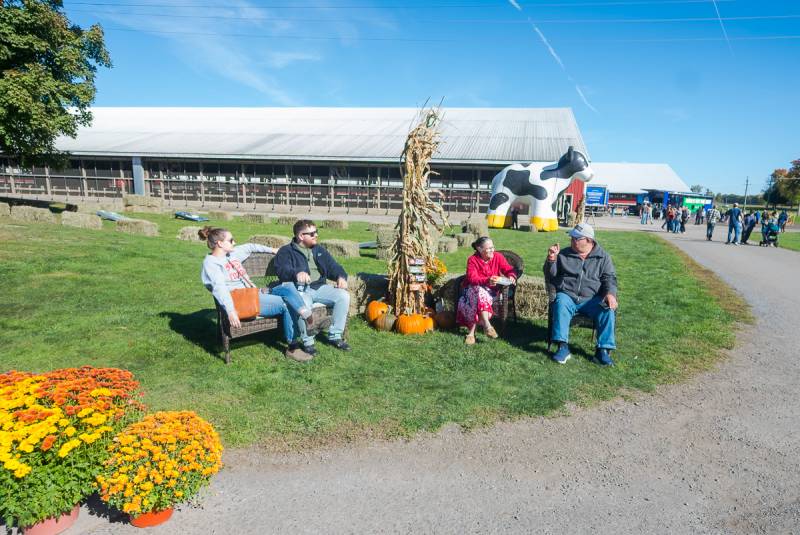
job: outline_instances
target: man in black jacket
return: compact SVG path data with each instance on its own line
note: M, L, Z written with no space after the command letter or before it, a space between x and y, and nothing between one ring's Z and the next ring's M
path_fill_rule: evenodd
M333 306L333 318L328 333L328 343L341 350L347 351L351 348L342 337L346 324L350 300L350 296L347 290L347 274L323 246L318 245L318 230L311 220L299 220L293 226L294 238L291 243L280 248L274 261L275 269L282 284L294 284L310 307L314 303L321 303L327 306ZM305 321L297 321L296 325L306 353L315 355L314 338L308 334ZM327 280L335 281L335 286L328 285Z
M614 365L608 351L615 349L614 325L617 306L617 283L614 265L609 254L595 241L594 230L589 224L581 223L568 232L571 238L571 246L561 251L558 243L550 246L544 266L544 277L556 287L557 292L552 311L552 340L560 345L552 359L563 365L570 357L568 342L570 322L576 313L581 313L593 319L597 332L597 344L595 359L602 365L607 366Z

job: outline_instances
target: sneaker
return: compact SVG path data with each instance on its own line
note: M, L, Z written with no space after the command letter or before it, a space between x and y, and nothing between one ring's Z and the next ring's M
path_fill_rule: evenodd
M602 366L612 366L615 364L610 356L608 349L603 348L597 348L595 354L595 360Z
M326 341L330 345L342 351L350 351L351 347L345 340L341 339L331 340L330 339Z
M313 344L311 345L304 345L302 346L302 350L306 353L312 356L316 355L317 351L314 345Z
M563 342L559 342L559 347L557 351L553 355L551 359L560 364L564 364L570 359L571 355L567 343Z
M297 362L307 362L313 359L313 355L310 354L302 349L298 346L294 346L290 345L285 352L286 357Z

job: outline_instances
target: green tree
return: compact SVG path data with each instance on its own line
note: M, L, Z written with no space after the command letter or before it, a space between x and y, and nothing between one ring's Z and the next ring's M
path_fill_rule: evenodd
M703 186L701 185L693 185L690 187L690 191L696 193L701 193L703 189Z
M64 161L55 146L55 140L60 135L75 137L80 126L90 124L92 118L89 108L95 97L95 74L98 66L111 67L111 62L104 44L102 27L93 24L87 31L71 23L64 14L62 0L0 0L0 151L16 158L23 166Z

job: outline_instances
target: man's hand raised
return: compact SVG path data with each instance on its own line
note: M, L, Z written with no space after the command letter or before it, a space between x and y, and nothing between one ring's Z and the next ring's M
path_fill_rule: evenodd
M552 262L556 260L556 258L560 251L560 246L557 242L548 248L547 261Z

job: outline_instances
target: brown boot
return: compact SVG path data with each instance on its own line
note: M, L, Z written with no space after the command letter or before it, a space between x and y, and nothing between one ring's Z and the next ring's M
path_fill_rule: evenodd
M313 356L305 352L301 347L295 346L290 345L285 352L285 356L290 359L299 362L307 362L313 359Z

